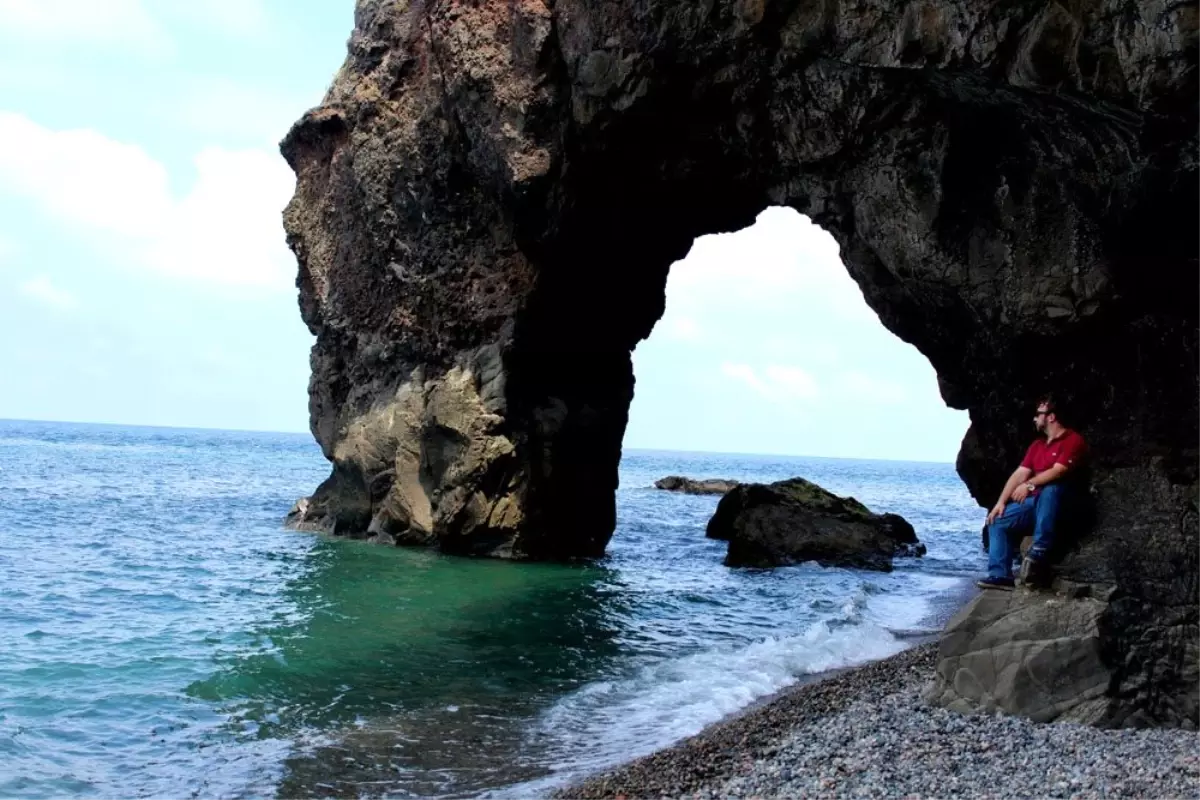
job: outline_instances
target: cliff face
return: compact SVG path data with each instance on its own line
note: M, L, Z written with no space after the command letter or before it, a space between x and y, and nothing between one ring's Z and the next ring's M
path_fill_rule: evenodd
M300 266L301 313L315 335L309 405L313 432L333 466L332 474L291 517L297 526L482 555L547 558L600 555L612 533L620 445L633 388L630 352L662 315L667 268L702 234L744 228L767 205L788 205L813 218L839 241L847 268L884 324L931 359L947 403L972 415L957 467L972 493L989 506L1028 442L1032 401L1048 388L1069 405L1095 451L1096 526L1061 565L1064 576L1106 589L1099 639L1111 675L1101 722L1183 721L1196 719L1198 360L1196 7L1192 4L1098 0L1055 2L764 0L360 0L348 56L322 106L304 115L281 145L299 180L284 221Z

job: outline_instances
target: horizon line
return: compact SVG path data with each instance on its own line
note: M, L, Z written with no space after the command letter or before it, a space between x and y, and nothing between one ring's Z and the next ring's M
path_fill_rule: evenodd
M0 423L28 423L44 425L68 425L122 428L142 428L158 430L203 431L231 433L264 434L307 436L317 445L315 438L309 430L285 430L258 428L222 428L206 426L169 425L137 423L105 422L0 417ZM647 453L675 453L699 455L711 455L845 460L954 465L955 461L943 461L927 459L868 456L834 456L796 453L729 451L662 447L628 446L622 444L622 452L635 451Z

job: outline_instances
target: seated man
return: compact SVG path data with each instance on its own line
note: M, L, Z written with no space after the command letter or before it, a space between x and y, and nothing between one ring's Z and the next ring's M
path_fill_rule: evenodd
M1037 431L1045 437L1033 441L1020 465L1009 478L997 502L987 516L989 560L988 577L976 582L981 588L1011 590L1014 586L1012 571L1016 543L1032 531L1033 543L1027 555L1029 566L1036 571L1043 566L1055 538L1056 528L1061 521L1063 508L1071 499L1070 495L1080 489L1077 485L1086 454L1086 445L1081 435L1060 423L1053 398L1045 397L1038 403L1034 420Z

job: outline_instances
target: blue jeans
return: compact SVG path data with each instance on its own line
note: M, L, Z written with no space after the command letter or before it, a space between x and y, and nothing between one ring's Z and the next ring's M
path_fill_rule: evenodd
M1033 544L1028 554L1033 560L1044 559L1054 541L1055 530L1058 523L1066 489L1058 484L1048 484L1043 486L1020 503L1010 501L1002 513L991 524L989 531L989 555L988 576L992 578L1011 578L1013 563L1019 551L1017 545L1022 537L1033 531Z

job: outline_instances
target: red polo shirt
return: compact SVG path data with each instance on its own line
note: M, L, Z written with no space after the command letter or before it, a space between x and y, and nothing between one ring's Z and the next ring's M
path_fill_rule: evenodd
M1032 470L1037 474L1049 469L1056 463L1062 464L1072 471L1080 465L1086 456L1087 446L1082 436L1073 430L1068 429L1051 441L1041 438L1034 441L1029 448L1021 465Z

